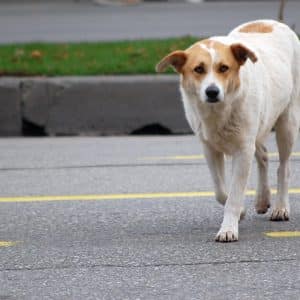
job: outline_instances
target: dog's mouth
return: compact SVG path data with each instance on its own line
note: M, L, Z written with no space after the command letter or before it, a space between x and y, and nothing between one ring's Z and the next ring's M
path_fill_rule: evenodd
M206 102L212 104L220 102L220 100L217 96L217 98L208 98L207 97Z

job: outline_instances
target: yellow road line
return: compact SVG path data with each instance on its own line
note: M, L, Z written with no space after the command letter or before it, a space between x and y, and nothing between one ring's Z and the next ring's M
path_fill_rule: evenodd
M173 160L197 160L204 159L204 155L176 155L174 156L169 156L145 157L139 158L139 160Z
M140 159L147 160L197 160L204 159L204 155L177 155L173 156L166 156L150 157L146 157Z
M116 200L135 199L139 199L176 198L182 198L205 197L210 197L214 196L214 192L210 191L202 191L198 192L174 192L152 193L139 193L117 194L102 194L80 195L61 195L33 196L29 196L7 197L0 197L0 203L19 202L41 202L64 201L74 201L78 200L82 201L97 200ZM300 188L295 188L293 189L289 189L289 194L300 194ZM255 195L255 190L247 190L246 193L247 196L251 196ZM276 189L271 189L272 194L276 194Z
M16 245L18 242L8 241L1 241L0 239L0 247L8 247Z
M107 200L144 199L167 198L172 198L195 197L210 197L214 195L214 192L207 191L209 192L182 192L174 193L170 192L162 193L144 193L114 194L110 194L78 195L72 195L42 196L6 197L0 197L0 202L31 202L54 201L64 201L85 200L83 201L92 200Z
M277 232L265 232L264 234L269 237L277 238L292 237L292 238L296 237L300 237L300 231L281 231Z
M184 155L166 156L148 157L144 157L140 159L144 160L199 160L204 159L204 155L200 154L201 155ZM270 157L278 157L278 152L271 152L267 154ZM300 156L300 152L294 152L290 155L293 157L298 157Z

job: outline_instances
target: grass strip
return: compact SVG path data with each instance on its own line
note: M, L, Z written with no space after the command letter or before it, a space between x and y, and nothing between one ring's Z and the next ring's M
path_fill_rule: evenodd
M124 41L114 42L95 42L91 43L87 42L77 43L38 43L18 44L0 45L0 76L69 76L76 75L80 76L95 75L149 74L155 74L155 64L164 56L172 51L186 48L199 39L194 37L186 36L187 37L165 39ZM169 70L170 74L173 71Z

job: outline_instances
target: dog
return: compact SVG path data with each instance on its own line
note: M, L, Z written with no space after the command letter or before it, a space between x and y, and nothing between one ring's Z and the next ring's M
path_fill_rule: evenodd
M268 166L268 154L264 143L271 130L275 128L279 157L277 194L270 220L275 221L289 221L290 209L288 196L289 158L298 133L300 122L300 42L295 33L285 24L272 20L257 20L239 25L226 36L216 36L197 42L184 51L178 50L167 55L156 66L157 72L162 72L171 65L180 75L180 88L185 114L190 127L203 143L204 154L213 180L217 201L224 205L224 214L223 221L215 239L219 242L232 242L238 240L238 222L245 215L244 195L254 155L257 161L258 171L258 183L255 203L256 213L265 214L270 206L271 194L267 176ZM224 174L224 155L232 157L232 176L228 194L225 187Z

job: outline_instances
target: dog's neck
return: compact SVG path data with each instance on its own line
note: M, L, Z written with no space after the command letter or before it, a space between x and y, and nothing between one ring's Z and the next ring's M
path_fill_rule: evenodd
M216 150L231 154L233 144L238 145L244 137L241 131L244 125L243 114L238 113L244 109L242 109L243 103L243 97L240 95L236 96L225 100L216 104L210 104L201 102L193 96L189 98L190 103L194 106L194 110L198 115L197 119L199 123L197 126L198 132L196 132L203 140L212 144Z

